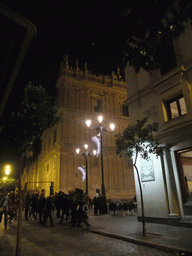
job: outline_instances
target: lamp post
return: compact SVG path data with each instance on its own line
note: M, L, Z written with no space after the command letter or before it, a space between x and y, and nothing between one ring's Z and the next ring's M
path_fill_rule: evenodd
M85 161L86 159L85 163L85 167L86 175L85 173L86 179L86 193L88 196L88 156L91 155L88 150L88 144L85 144L84 146L85 150L81 155L80 152L80 148L78 148L76 149L76 153L79 155L85 156ZM96 155L96 150L93 150L93 155Z
M103 121L103 117L101 114L98 118L99 124L98 123L95 127L91 128L90 125L91 127L91 121L90 119L86 121L86 124L89 129L94 130L99 129L100 133L99 134L100 138L100 142L101 154L100 152L101 158L101 174L102 178L101 191L102 197L105 197L106 193L105 192L104 173L103 158L103 131L106 132L112 132L115 128L115 126L112 122L110 125L110 129L108 129L104 126Z

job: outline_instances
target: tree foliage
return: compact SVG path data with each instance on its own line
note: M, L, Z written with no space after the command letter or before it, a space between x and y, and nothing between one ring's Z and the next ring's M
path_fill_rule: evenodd
M30 149L39 145L40 139L44 130L51 127L59 121L59 117L56 115L57 109L54 103L53 97L49 95L43 85L36 86L29 82L25 88L22 95L19 99L20 103L17 108L12 114L12 116L6 123L4 131L6 136L5 147L11 145L20 153L26 152ZM3 137L3 131L1 135Z
M7 186L6 187L13 185L15 183L15 179L8 177L6 179L2 178L0 178L0 188Z
M151 123L147 124L147 118L143 118L142 120L137 120L137 122L135 125L131 125L129 126L124 130L122 135L117 133L116 138L116 144L117 148L116 153L119 154L123 152L125 152L128 158L132 158L133 154L139 155L137 154L139 153L140 154L142 158L148 160L149 158L149 154L156 154L157 156L161 155L163 151L163 147L161 146L161 142L154 134L158 129L158 123Z
M165 49L170 47L173 39L184 33L187 23L192 17L192 2L189 0L169 0L165 1L157 0L110 0L109 6L109 10L106 14L105 22L99 36L95 40L93 45L94 57L96 59L100 58L100 62L105 66L101 68L110 69L112 65L117 65L113 67L123 67L128 63L134 67L137 73L141 67L148 71L160 69L165 63L165 59L170 57L165 54ZM108 60L108 62L103 63L103 60Z

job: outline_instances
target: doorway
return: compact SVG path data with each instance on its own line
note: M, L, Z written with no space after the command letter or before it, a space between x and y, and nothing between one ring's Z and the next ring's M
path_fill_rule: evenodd
M192 216L192 148L190 149L183 150L181 151L177 151L177 152L178 172L181 186L182 198L183 202L183 206L184 214Z

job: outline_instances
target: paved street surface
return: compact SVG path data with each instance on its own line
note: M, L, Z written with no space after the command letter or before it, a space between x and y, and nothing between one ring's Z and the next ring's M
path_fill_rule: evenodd
M54 218L55 227L51 227L48 220L47 227L43 227L36 221L30 220L22 222L22 255L29 256L83 256L97 256L102 255L111 256L138 255L142 256L149 255L166 255L180 255L174 248L179 249L178 243L181 239L181 245L189 247L183 249L192 250L191 243L192 229L168 226L159 224L153 224L147 223L147 234L146 238L142 238L142 224L136 220L136 216L110 216L112 215L94 216L91 212L89 219L91 227L87 228L81 228L73 227L68 223L59 224L59 219ZM15 256L17 227L17 221L13 220L8 226L7 230L4 229L3 220L0 226L0 256ZM158 249L140 245L141 244L147 244L147 242L161 245ZM163 240L167 240L168 245L165 251L162 245ZM177 248L173 245L173 240L177 242ZM133 243L127 242L133 238ZM185 243L187 239L190 243ZM171 233L174 239L170 237ZM107 237L111 235L115 237Z

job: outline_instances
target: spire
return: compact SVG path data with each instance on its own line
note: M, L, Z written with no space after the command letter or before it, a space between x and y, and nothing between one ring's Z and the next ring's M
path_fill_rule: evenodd
M78 64L78 60L76 60L76 64L74 72L74 77L77 77L77 74L79 69Z
M79 69L78 64L78 60L76 60L76 73Z
M85 62L85 63L84 76L85 80L88 72L87 67L87 62Z
M114 71L112 71L111 82L111 86L115 85L114 84Z
M64 68L65 70L69 69L68 60L68 54L64 56Z
M117 67L117 74L118 80L121 80L120 68Z

